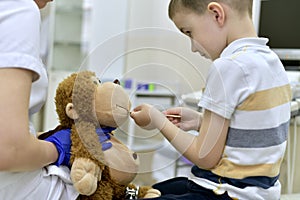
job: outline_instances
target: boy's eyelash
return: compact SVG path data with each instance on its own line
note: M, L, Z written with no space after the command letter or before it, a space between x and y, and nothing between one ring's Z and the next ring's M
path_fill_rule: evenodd
M192 35L191 31L183 30L185 29L180 29L181 32L186 35L190 37L192 36Z
M184 34L185 34L190 37L191 37L192 33L191 35L191 31L185 31Z

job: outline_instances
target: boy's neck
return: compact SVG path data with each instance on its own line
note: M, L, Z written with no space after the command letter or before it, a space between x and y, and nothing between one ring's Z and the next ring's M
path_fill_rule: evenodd
M245 18L233 20L232 22L227 25L229 25L229 29L227 30L231 30L228 33L227 41L227 45L228 45L232 42L238 39L252 37L257 37L257 34L255 29L251 18L249 17L243 17Z

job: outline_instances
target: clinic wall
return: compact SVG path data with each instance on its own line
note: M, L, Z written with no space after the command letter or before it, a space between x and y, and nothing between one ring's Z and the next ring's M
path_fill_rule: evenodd
M153 0L129 0L128 25L128 30L135 30L128 34L127 45L128 55L127 53L125 69L126 76L151 81L156 81L161 84L165 84L166 86L179 93L185 93L194 92L200 90L204 87L204 83L210 62L197 54L191 52L190 40L178 31L174 24L168 17L168 5L169 1Z
M194 53L191 53L190 42L188 38L180 33L172 22L168 17L168 5L169 1L153 0L118 0L106 1L100 0L94 2L92 17L92 25L90 45L90 53L88 59L88 65L90 69L96 69L100 73L100 77L107 79L111 78L128 79L158 82L167 86L182 93L186 93L196 91L204 87L204 81L208 70L209 62ZM181 82L185 84L177 84Z
M125 51L125 38L121 36L127 29L128 2L123 0L112 0L108 1L104 0L92 0L92 6L90 22L89 37L89 53L84 61L87 63L83 63L83 67L86 67L96 72L100 79L110 79L119 78L123 75L125 61L123 56L119 56Z

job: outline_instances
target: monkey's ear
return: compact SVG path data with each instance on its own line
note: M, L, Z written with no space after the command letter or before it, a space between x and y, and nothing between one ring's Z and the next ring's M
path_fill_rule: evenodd
M79 116L78 115L75 109L74 108L73 104L72 103L68 103L65 109L65 111L68 117L74 120L77 119L78 119Z

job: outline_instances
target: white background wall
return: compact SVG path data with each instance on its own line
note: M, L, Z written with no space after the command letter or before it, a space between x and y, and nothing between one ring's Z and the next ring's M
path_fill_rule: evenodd
M258 32L259 21L260 11L261 3L260 5L261 0L253 0L253 20L256 31Z
M108 67L109 63L118 56L119 53L125 51L125 46L126 42L124 37L120 37L118 36L127 30L128 12L128 1L120 0L92 0L92 4L90 24L89 49L90 53L87 61L90 69L94 69L101 77L109 79L122 76L124 69L124 58L120 58L117 63L114 63L113 67Z
M155 0L114 0L110 1L98 0L94 0L92 19L92 25L90 47L92 53L89 59L89 67L94 70L96 66L98 72L105 78L112 78L116 77L121 78L129 78L140 79L148 81L164 81L165 84L172 82L182 82L180 91L184 93L200 90L204 85L205 76L210 62L191 52L189 39L178 31L172 22L168 17L168 5L169 1Z

